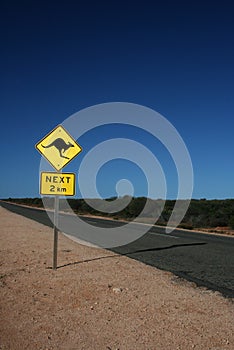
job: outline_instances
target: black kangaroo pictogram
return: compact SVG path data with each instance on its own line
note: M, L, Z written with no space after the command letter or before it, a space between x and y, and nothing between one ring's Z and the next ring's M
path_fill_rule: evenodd
M50 144L46 146L44 146L42 145L43 148L48 148L53 146L58 150L61 157L64 158L69 159L71 159L67 157L62 154L71 147L74 147L74 145L69 142L68 143L67 145L66 143L62 138L58 138L56 139Z

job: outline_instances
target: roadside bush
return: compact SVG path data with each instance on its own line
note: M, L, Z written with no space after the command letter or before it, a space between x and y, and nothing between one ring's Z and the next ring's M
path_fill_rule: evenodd
M193 230L193 225L189 223L181 223L179 226L179 228L181 228L189 230Z
M234 216L232 216L229 221L229 227L232 229L234 229Z

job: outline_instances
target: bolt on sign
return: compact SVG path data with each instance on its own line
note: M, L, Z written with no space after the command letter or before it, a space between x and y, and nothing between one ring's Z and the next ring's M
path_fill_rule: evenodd
M64 167L75 157L82 151L81 147L65 129L60 125L59 125L54 129L41 140L36 144L36 148L47 160L58 172Z
M40 194L45 195L69 196L74 196L75 194L75 174L73 173L65 173L45 172L41 172L40 185Z

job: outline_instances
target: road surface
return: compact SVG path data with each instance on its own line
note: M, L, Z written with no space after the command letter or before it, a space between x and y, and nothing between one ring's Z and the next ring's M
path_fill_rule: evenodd
M111 250L156 267L163 270L169 271L180 277L197 284L222 293L226 297L234 297L234 238L230 237L205 234L192 231L175 230L170 234L165 234L164 228L154 227L146 234L141 238L134 242L124 246L111 249ZM9 210L49 226L53 226L46 212L42 210L15 205L0 201L0 205ZM106 228L121 225L120 223L115 221L96 218L85 218L84 220L93 225ZM69 221L69 227L73 217L68 215L62 214L64 219ZM140 229L140 225L136 225L136 229ZM73 231L71 234L76 235Z

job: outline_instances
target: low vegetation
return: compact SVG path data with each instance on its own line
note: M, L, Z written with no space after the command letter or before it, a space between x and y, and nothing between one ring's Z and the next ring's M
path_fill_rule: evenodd
M189 208L183 220L180 225L181 228L191 229L198 228L205 228L228 227L234 230L234 199L216 200L209 200L203 199L197 200L193 199L190 203ZM111 214L105 214L106 201L95 199L92 199L93 203L98 204L100 211L93 208L86 203L84 199L68 199L69 204L73 211L79 214L103 215L117 219L131 220L138 216L144 208L146 201L146 197L139 197L135 198L131 198L129 203L122 211ZM166 200L163 210L157 222L158 225L166 225L174 208L175 200ZM163 204L163 200L149 200L148 210L144 212L144 219L147 221L155 217L155 212L159 212L160 208ZM38 207L43 207L43 203L41 198L7 198L6 201ZM47 197L46 199L47 207L53 208L54 202L54 197ZM64 199L60 199L60 207L63 211L64 203ZM110 202L117 198L111 198L106 200Z

